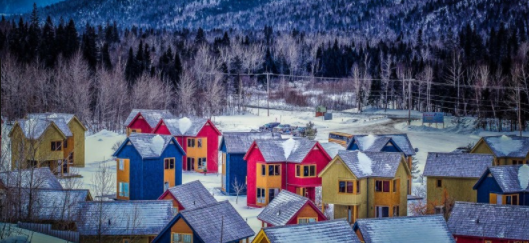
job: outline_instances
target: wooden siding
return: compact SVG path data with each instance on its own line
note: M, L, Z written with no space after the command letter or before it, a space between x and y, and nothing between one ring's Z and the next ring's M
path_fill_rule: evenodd
M206 137L184 137L184 141L182 142L186 143L186 157L194 158L194 171L199 172L203 172L203 169L199 169L198 166L198 162L199 158L206 158L208 171L209 171L209 164L210 162L208 158L208 144L207 142L208 138ZM194 140L194 147L187 147L188 143L190 139ZM198 148L198 139L201 139L202 143L202 147ZM187 162L186 162L184 167L188 166L187 165Z
M176 158L172 157L167 157L169 158L164 158L164 182L169 182L169 187L173 187L177 185L175 185L176 165ZM175 164L173 168L174 169L167 168L169 169L165 169L165 159L173 159L175 160Z
M171 228L171 233L176 233L189 234L193 234L193 232L191 228L189 226L183 219L184 218L181 218L177 220L177 221Z
M207 142L204 142L204 144L207 144L207 169L208 173L218 173L218 163L219 141L219 136L223 135L221 134L209 119L202 129L198 132L197 137L203 137L207 138Z
M326 219L321 217L316 210L307 203L300 209L297 215L290 220L287 224L298 224L298 218L316 218L318 222L323 221L327 220Z
M529 151L525 158L508 157L504 157L498 158L496 156L486 142L482 139L481 138L471 151L471 153L484 154L490 154L494 156L494 165L513 165L513 160L519 161L521 160L525 162L526 163L528 163L529 159Z
M260 230L256 237L252 240L252 243L270 243L270 242L263 230Z
M120 171L119 164L120 158L116 159L117 164L116 168L117 172L116 180L117 178L116 185L116 191L117 193L116 198L122 200L128 200L130 196L130 160L128 159L123 159L124 161L124 169ZM119 195L119 182L129 183L129 197L123 197Z
M429 176L431 177L427 177L427 200L428 204L439 204L442 200L443 192L446 188L448 195L456 201L477 202L477 192L473 190L473 186L475 185L478 180L477 178L457 178L435 177ZM438 178L442 180L442 187L437 187L437 182Z
M171 200L173 205L173 208L178 208L178 212L182 210L184 210L184 209L172 195L171 193L167 193L161 200Z
M71 144L73 145L74 153L74 161L73 166L78 167L85 167L85 135L86 129L76 117L74 117L68 124L69 127L73 135L73 141ZM70 142L69 145L70 147Z

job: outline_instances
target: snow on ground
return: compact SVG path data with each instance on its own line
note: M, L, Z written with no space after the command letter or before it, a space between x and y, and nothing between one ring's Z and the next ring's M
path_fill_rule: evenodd
M314 111L306 111L270 110L270 117L265 110L251 108L246 114L229 116L216 116L211 118L222 132L232 132L236 131L243 132L257 129L262 125L269 122L279 122L297 126L304 126L310 121L314 123L318 131L316 138L326 148L332 148L331 157L344 147L327 144L329 132L334 131L355 134L407 133L412 145L419 150L416 156L419 162L419 169L423 170L428 152L450 152L462 146L477 142L481 136L503 134L510 133L502 133L479 131L472 130L471 119L456 126L449 117L444 129L440 125L437 129L433 124L431 127L423 126L420 121L413 121L410 127L403 118L394 120L389 118L407 117L407 111L400 111L390 110L386 113L381 110L371 110L366 114L359 114L352 111L333 113L333 120L324 121L322 117L314 118ZM83 178L83 188L91 189L92 178L100 165L108 165L114 175L116 163L111 156L113 152L112 148L116 143L121 142L125 139L125 135L106 131L102 131L86 138L86 167L78 169ZM200 180L204 185L214 196L219 201L228 200L248 223L257 234L261 227L260 221L256 217L263 209L246 207L246 196L240 196L236 204L236 196L225 196L220 192L221 182L221 176L216 174L205 174L190 172L183 172L183 183ZM421 115L417 112L412 112L413 118ZM413 186L420 186L420 181L415 181ZM523 136L529 135L526 131Z

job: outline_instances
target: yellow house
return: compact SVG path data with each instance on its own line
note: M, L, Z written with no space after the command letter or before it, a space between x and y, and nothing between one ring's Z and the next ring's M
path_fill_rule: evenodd
M340 151L338 154L319 175L322 179L322 200L324 204L334 204L334 218L346 218L349 223L353 224L357 219L362 218L405 216L407 215L407 179L411 174L406 162L402 154L398 152L371 152L349 151Z
M25 120L20 120L16 122L10 132L9 136L11 140L11 169L13 170L30 168L49 167L52 172L56 174L63 174L69 172L68 164L65 160L63 145L68 138L62 129L54 122L50 120L36 119L29 119Z
M494 157L494 165L506 165L529 164L529 137L512 136L502 135L500 136L494 136L482 137L476 144L472 149L470 153L488 154L492 154Z
M473 187L486 169L493 165L494 157L488 154L449 153L428 153L428 155L423 174L427 179L427 201L428 207L432 210L436 207L441 206L444 200L451 199L455 201L477 202L477 194Z
M68 136L63 145L64 151L64 157L68 159L69 166L80 167L85 167L85 133L87 129L83 124L76 116L72 114L60 113L36 113L34 114L29 114L27 118L37 118L47 120L51 120L57 124L61 124L66 123L64 128L61 128L61 130L68 130L71 132L71 136ZM58 125L60 127L62 126Z
M361 243L355 234L348 222L342 219L343 220L334 220L319 222L304 224L291 225L262 228L252 242L253 243L286 243L297 242L301 243L306 242L336 242Z

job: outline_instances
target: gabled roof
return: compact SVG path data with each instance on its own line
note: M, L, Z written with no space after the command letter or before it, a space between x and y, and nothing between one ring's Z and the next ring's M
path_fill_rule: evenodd
M350 142L347 147L349 150L353 144L357 144L360 151L373 152L380 152L388 142L392 142L395 146L407 156L411 156L415 155L415 151L407 135L405 134L383 134L375 135L369 134L371 135L355 135Z
M63 128L71 137L71 132L67 125L66 127L62 126L65 123L61 123L61 121L56 121L59 123L55 123L53 120L37 119L21 119L16 122L11 131L10 134L11 135L17 125L20 127L24 135L28 139L39 139L45 132L48 128L52 127L58 130L59 134L65 138L68 136L63 132ZM62 128L57 125L60 124Z
M301 209L306 205L312 206L324 219L325 217L321 213L308 198L292 193L286 190L282 190L264 209L257 217L260 220L275 226L279 226L286 225L294 216L298 214Z
M427 158L423 174L424 176L445 177L470 178L479 178L488 167L493 165L494 159L493 155L481 154L459 153L433 153L429 152Z
M32 118L47 119L52 120L61 119L65 121L68 125L72 120L77 120L81 126L82 126L85 131L87 130L86 128L79 120L74 114L64 113L52 113L48 112L46 113L31 113L27 115L27 118Z
M344 242L361 243L347 221L343 220L331 220L329 221L318 222L306 224L290 225L264 228L262 229L271 243L290 243L294 242L303 243L318 243L322 242L329 243L340 243Z
M161 199L169 193L176 199L183 208L187 210L202 207L209 204L216 203L217 201L203 185L199 180L197 180L192 182L169 188L163 195L158 198Z
M153 242L158 242L160 236L167 231L181 218L182 218L199 238L203 242L220 242L220 243L237 241L254 235L255 234L251 228L228 201L224 201L211 204L198 208L182 211L168 224Z
M281 138L281 135L279 133L265 132L224 132L223 135L220 146L225 145L227 153L240 154L245 154L250 147L254 140L263 139L274 139Z
M529 192L529 165L508 165L506 166L489 166L487 170L483 174L473 188L477 189L483 180L488 176L489 172L500 187L503 193L510 193Z
M316 146L324 153L329 160L331 159L329 156L317 141L310 140L306 139L295 139L291 138L289 139L259 140L255 140L254 143L257 147L263 156L266 162L284 162L301 163L306 157L312 149ZM256 147L252 144L249 149L245 157Z
M358 179L370 177L390 178L394 178L403 158L401 153L397 152L372 152L350 151L339 151L338 156L345 164L347 167ZM330 163L320 174L320 177L331 165ZM410 173L408 167L403 163L408 173Z
M439 243L456 242L448 229L444 218L440 215L435 215L433 216L420 216L398 217L377 218L367 219L358 219L354 225L353 230L360 230L363 238L366 243L408 242L425 242L425 240L430 243Z
M184 155L185 153L177 141L171 136L165 135L147 134L143 134L133 133L127 138L113 155L114 157L118 157L119 152L130 142L138 152L143 159L154 158L160 157L163 152L169 144L174 144L180 152Z
M91 202L83 202L79 203L79 212L80 216L77 222L78 231L82 236L98 235L98 230L99 222L103 222L102 230L102 235L108 236L117 235L157 235L173 217L172 203L170 201L158 200L145 201L139 200L131 200L129 201L107 201L101 202L97 201Z
M140 114L142 115L142 116L149 125L152 129L153 128L158 124L161 119L167 119L175 117L172 113L167 110L159 110L137 109L133 109L127 118L125 122L125 126L129 126L134 119Z
M19 187L26 188L52 189L61 190L62 186L58 180L48 167L42 167L33 169L19 170L4 172L0 172L0 180L4 185L5 187L12 188Z
M186 117L178 119L174 118L166 119L161 120L156 127L160 126L163 122L173 137L174 136L197 136L204 126L208 125L208 124L212 126L215 131L220 135L220 132L209 119L201 118L189 118Z
M339 153L337 152L345 150L347 149L343 146L337 143L331 142L322 142L321 145L329 155L332 159L333 158Z
M84 202L91 198L89 191L85 189L77 190L65 190L43 189L38 189L30 191L29 189L24 189L22 190L12 190L13 195L21 193L21 195L17 195L21 200L22 204L20 208L25 215L27 214L29 201L30 192L32 197L31 200L33 209L34 209L31 215L34 219L43 220L57 220L73 221L78 215L78 210L77 203Z
M487 204L463 202L456 202L453 208L449 219L447 223L451 233L456 236L469 236L504 239L512 239L525 240L529 239L529 211L529 207L525 206L511 205L505 205Z
M529 153L529 137L512 136L504 135L499 136L493 136L483 137L482 139L490 148L496 157L506 157L525 158Z

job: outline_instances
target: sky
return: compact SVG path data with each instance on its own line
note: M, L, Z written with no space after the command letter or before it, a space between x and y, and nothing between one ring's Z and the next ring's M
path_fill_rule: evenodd
M65 0L0 0L0 14L14 14L30 12L31 11L33 7L33 3L37 3L37 7L42 7L56 3Z

